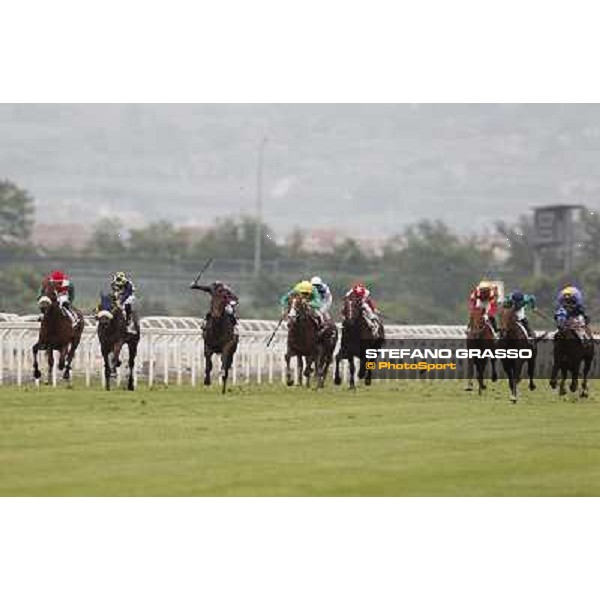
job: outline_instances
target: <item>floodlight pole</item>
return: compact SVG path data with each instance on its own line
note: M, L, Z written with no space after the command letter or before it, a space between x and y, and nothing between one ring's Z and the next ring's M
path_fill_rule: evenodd
M261 139L259 145L256 178L257 191L256 202L255 244L254 251L254 275L257 279L260 274L261 268L262 226L262 208L263 178L264 152L268 139L266 136Z

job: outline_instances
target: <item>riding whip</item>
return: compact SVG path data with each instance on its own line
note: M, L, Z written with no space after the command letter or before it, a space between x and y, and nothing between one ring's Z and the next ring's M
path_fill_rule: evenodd
M285 315L283 315L279 321L275 329L272 333L266 345L268 347L272 341L275 335L279 328L285 317Z
M199 281L201 277L211 264L213 260L213 258L209 258L194 281L191 287L194 287Z

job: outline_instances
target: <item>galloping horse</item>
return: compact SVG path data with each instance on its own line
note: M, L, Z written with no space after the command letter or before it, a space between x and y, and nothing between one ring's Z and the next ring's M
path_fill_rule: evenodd
M364 379L365 386L371 385L372 371L366 369L365 347L360 347L367 345L371 348L379 349L383 346L385 335L383 324L379 320L376 333L373 332L366 318L362 304L363 300L359 297L351 295L345 298L342 312L343 316L341 346L336 358L334 384L341 385L340 366L341 359L349 360L349 370L350 378L349 385L350 389L355 389L355 370L354 357L359 358L359 366L358 379Z
M211 385L212 354L221 354L222 394L226 392L228 376L239 341L239 336L235 331L235 325L230 315L225 311L226 299L222 294L212 293L211 298L210 311L203 331L205 362L205 370L204 385Z
M577 319L569 319L564 326L554 335L554 360L550 382L551 388L556 389L558 372L561 371L561 379L559 393L562 396L566 395L565 383L570 371L571 377L570 391L574 393L578 387L578 380L580 368L583 362L583 377L580 395L583 398L588 396L588 375L594 356L595 351L593 338L588 335L586 325Z
M294 384L290 363L291 357L296 356L298 368L298 385L303 385L303 377L306 377L306 384L309 388L313 362L318 365L319 357L319 337L318 324L313 316L307 299L299 294L291 294L288 300L288 325L287 350L285 355L286 369L286 380L288 387Z
M519 323L516 312L513 308L505 307L500 310L500 337L497 348L519 350L527 349L532 351L531 358L527 359L517 358L506 358L502 359L502 364L505 372L508 378L510 394L510 399L513 403L517 403L518 388L518 384L521 380L521 374L523 362L527 362L529 385L529 390L536 390L534 379L535 368L537 353L537 340L530 340L524 326Z
M54 350L59 351L58 369L63 371L63 379L70 380L71 366L85 326L83 315L79 310L71 308L78 317L77 325L73 324L70 318L64 314L59 305L57 291L53 282L45 280L42 286L42 294L38 301L38 305L43 315L41 322L38 340L32 347L33 359L33 376L37 382L41 377L38 361L38 351L45 350L47 354L48 367L47 382L51 384L54 365Z
M494 350L495 346L495 335L491 324L483 307L471 308L467 338L467 349ZM476 372L478 384L478 391L480 395L486 388L484 378L488 358L475 358L468 361L468 378L467 391L472 391L473 387L472 379L474 367ZM491 380L494 383L498 378L495 359L490 359L492 373Z
M127 390L134 391L134 372L136 355L141 334L138 320L136 315L132 314L133 331L127 328L126 321L122 310L110 296L103 294L101 296L100 309L96 316L98 323L97 331L104 363L105 385L106 390L110 390L110 381L117 373L117 368L121 366L120 355L123 346L128 345L128 379Z

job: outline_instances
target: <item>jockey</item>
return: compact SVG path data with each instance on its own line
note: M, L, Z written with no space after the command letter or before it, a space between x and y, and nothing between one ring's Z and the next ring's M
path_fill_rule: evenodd
M498 309L498 289L490 282L486 280L482 280L477 287L473 289L469 297L469 309L478 308L484 308L487 316L495 333L498 331L495 317Z
M506 295L503 302L503 306L506 308L514 308L518 322L521 323L526 330L529 337L534 338L535 336L529 325L529 323L525 311L527 309L536 310L536 299L534 295L528 294L524 294L521 290L515 289L510 294Z
M239 327L236 309L239 303L238 297L230 286L218 280L207 286L201 285L196 283L191 286L191 289L199 290L210 294L212 296L219 296L223 298L225 312L230 318L234 327L234 334L239 334ZM213 317L209 311L205 317L206 322Z
M310 282L317 293L320 301L320 308L319 310L324 320L329 318L329 312L332 305L333 299L331 291L328 285L318 276L313 276Z
M280 298L279 303L283 308L284 312L287 308L289 299L291 295L299 295L306 298L320 329L324 324L324 317L322 311L322 300L316 286L311 283L311 281L303 280L295 285L295 286ZM288 317L296 316L291 309Z
M576 286L568 285L561 290L557 297L557 308L554 315L557 325L559 329L563 327L570 318L575 318L583 322L587 326L589 322L589 318L586 314L583 304L583 294Z
M345 295L345 297L356 297L362 299L362 306L365 316L374 335L376 335L379 329L378 320L378 312L375 304L371 297L371 292L361 281L352 286L350 290Z
M45 277L38 296L38 300L45 295L45 287L48 283L53 286L56 293L57 301L62 313L70 319L74 326L80 321L78 315L72 310L72 306L75 296L75 291L73 283L65 273L59 270L55 270Z
M118 307L123 310L127 327L129 328L134 325L131 321L131 318L135 301L135 288L130 278L123 272L118 272L113 274L111 280L111 288L113 293L113 297Z

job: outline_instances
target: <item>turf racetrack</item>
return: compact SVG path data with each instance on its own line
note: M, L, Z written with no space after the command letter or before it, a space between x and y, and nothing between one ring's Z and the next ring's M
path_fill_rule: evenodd
M464 382L386 383L355 392L329 387L323 392L273 386L235 388L223 398L216 388L140 390L134 393L60 389L22 390L0 387L0 495L519 495L600 495L600 404L594 400L596 382L591 382L591 399L577 402L561 400L549 391L523 392L519 404L513 406L507 400L506 382L500 382L482 398L463 391Z

